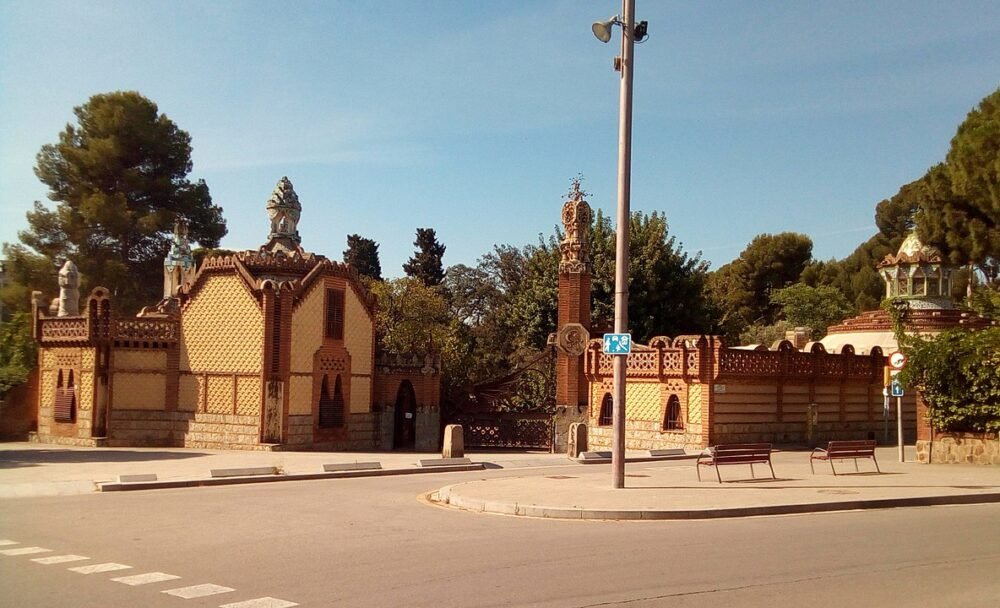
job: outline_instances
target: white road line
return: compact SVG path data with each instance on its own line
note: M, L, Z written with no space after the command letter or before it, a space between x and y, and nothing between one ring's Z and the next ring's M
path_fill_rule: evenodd
M189 599L213 595L235 591L235 589L212 584L202 584L192 586L172 589L161 592L185 599Z
M23 548L0 550L0 554L11 556L25 555L49 552L52 550L39 547L21 547Z
M147 573L123 577L113 578L110 580L132 586L142 585L171 580L180 578L179 576L160 572L150 572Z
M21 544L17 541L15 541L7 539L0 539L0 546L6 546L10 545Z
M31 561L46 565L65 563L69 562L86 560L91 558L77 555L61 555L59 556L55 556L40 558L33 558Z
M71 568L67 569L71 571L83 574L90 574L114 571L126 569L130 569L131 566L115 563L103 563L99 564L96 564Z
M299 604L271 597L264 597L246 601L228 604L220 606L220 608L288 608Z

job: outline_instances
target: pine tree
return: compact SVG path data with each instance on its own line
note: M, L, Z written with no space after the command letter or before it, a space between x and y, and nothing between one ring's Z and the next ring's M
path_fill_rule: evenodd
M442 260L446 247L437 241L435 230L431 228L418 228L416 232L416 239L414 243L416 250L413 256L403 265L403 269L407 276L420 279L426 286L435 286L440 285L444 277L444 272Z
M365 238L357 234L347 235L347 242L348 248L343 253L343 261L351 266L361 275L377 280L382 280L381 269L378 250L379 245L374 240Z

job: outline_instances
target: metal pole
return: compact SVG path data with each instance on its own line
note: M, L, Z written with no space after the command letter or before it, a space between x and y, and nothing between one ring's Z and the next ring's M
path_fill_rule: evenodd
M897 434L898 452L899 463L905 462L904 452L903 429L901 397L897 397L896 400Z
M619 153L616 256L614 332L619 333L628 333L628 284L629 262L630 191L632 111L632 83L635 17L635 0L623 0L622 27L622 54L620 60L621 81L620 86ZM625 384L627 357L619 355L613 358L613 425L612 454L613 488L625 488Z

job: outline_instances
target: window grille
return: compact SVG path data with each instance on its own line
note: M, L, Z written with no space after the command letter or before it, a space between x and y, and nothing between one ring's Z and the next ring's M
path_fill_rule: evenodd
M339 340L343 340L344 322L344 291L337 289L326 289L326 307L325 334L327 338Z
M319 417L318 426L321 428L339 428L344 426L344 418L345 404L342 391L341 376L337 375L335 380L333 393L331 397L328 381L328 377L325 375L322 381L319 408Z
M668 399L663 422L663 430L683 430L683 421L681 415L681 408L678 395L671 395Z
M611 426L613 423L613 399L610 393L606 393L602 400L600 415L598 422L598 426Z
M74 381L72 369L68 372L67 379L64 387L64 381L63 370L59 370L57 382L56 397L54 408L54 418L56 422L71 423L75 421L76 406Z

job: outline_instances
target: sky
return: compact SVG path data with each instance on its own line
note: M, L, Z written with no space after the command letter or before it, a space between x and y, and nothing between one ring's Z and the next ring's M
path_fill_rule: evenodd
M616 0L370 1L99 1L0 0L0 242L15 242L34 200L46 201L47 190L34 175L35 155L74 119L73 110L95 93L136 89L192 137L193 179L205 179L229 226L221 247L254 250L266 241L269 225L264 205L281 176L291 179L303 207L299 228L304 249L340 260L349 233L378 241L384 276L396 277L413 250L416 227L432 227L447 248L443 263L473 265L496 244L522 246L552 234L572 179L580 174L591 205L614 217L616 207L619 77L612 67L621 37L603 45L591 34L591 23L621 12ZM1000 3L993 1L686 2L637 0L636 18L649 21L649 39L635 48L632 184L632 211L663 212L683 249L719 267L735 258L757 234L795 231L812 237L815 259L844 258L875 232L874 206L945 158L957 126L981 99L1000 87Z

